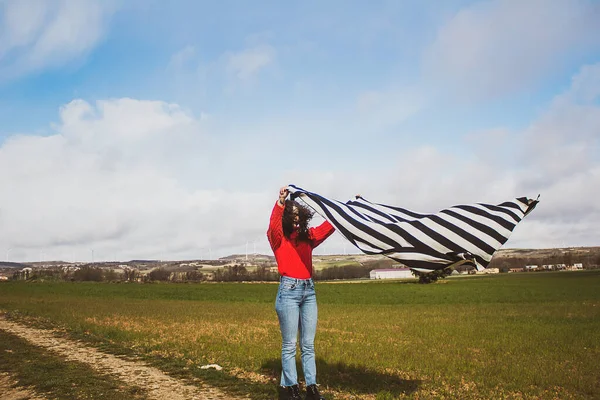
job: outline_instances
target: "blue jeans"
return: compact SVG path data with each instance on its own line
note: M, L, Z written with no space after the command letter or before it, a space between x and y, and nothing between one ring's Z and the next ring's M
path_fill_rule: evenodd
M275 307L277 312L282 336L282 351L281 355L282 365L281 386L290 386L298 384L295 355L298 332L300 333L300 344L302 364L306 385L316 384L316 369L314 345L317 323L317 305L313 279L296 279L283 276L280 281Z

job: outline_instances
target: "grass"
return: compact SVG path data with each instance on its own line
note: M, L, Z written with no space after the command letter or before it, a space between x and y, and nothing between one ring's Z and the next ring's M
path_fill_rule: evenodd
M50 398L57 399L101 399L113 400L146 399L145 392L140 389L128 386L108 376L97 373L87 365L81 363L69 361L42 349L32 345L22 339L0 330L0 372L10 372L18 382L19 386L34 388L36 392L43 393Z
M572 272L517 274L449 279L430 285L384 281L357 283L317 283L319 318L316 346L320 386L336 398L348 398L352 395L383 399L400 398L592 398L600 396L600 368L597 361L600 357L600 272ZM9 282L0 285L0 309L9 311L14 317L66 328L70 334L106 347L112 351L140 355L155 364L184 378L200 378L233 392L250 391L255 399L271 398L280 372L279 360L280 338L274 306L276 284L205 283L201 284L146 284L38 283ZM217 363L225 368L226 374L198 369L202 364Z
M333 260L331 261L317 261L313 263L313 268L318 271L318 270L322 270L327 268L336 267L359 266L362 264L357 261L349 260L351 261L341 261Z

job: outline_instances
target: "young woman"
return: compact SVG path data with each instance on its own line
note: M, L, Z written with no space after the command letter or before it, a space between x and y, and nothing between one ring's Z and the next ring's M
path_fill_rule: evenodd
M299 331L302 364L307 390L306 399L324 400L317 389L314 344L317 322L317 306L313 280L312 251L335 231L333 226L327 221L315 228L307 228L313 214L308 208L292 200L286 200L289 192L285 186L279 190L279 198L272 211L267 235L276 259L280 276L280 282L275 306L282 336L282 373L280 385L286 388L289 399L300 400L295 358L297 337Z

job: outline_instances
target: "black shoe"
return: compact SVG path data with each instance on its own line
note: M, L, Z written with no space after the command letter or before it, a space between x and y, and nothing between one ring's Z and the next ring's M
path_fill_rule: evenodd
M279 399L282 400L302 400L300 394L299 386L298 385L294 385L292 386L282 387L281 385L279 388Z
M307 386L307 389L306 400L325 400L325 397L324 397L320 394L316 384L311 385Z

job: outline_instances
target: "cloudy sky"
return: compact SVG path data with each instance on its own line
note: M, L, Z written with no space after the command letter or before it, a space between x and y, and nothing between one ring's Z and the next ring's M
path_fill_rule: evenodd
M9 261L166 259L211 258L249 251L271 254L264 234L280 186L291 183L334 199L345 200L358 193L372 201L396 205L426 213L460 203L499 202L521 196L540 197L541 203L516 229L505 247L537 248L600 245L600 2L594 0L386 1L311 0L298 2L257 1L131 0L0 0L0 259ZM337 233L316 252L320 254L355 252Z

